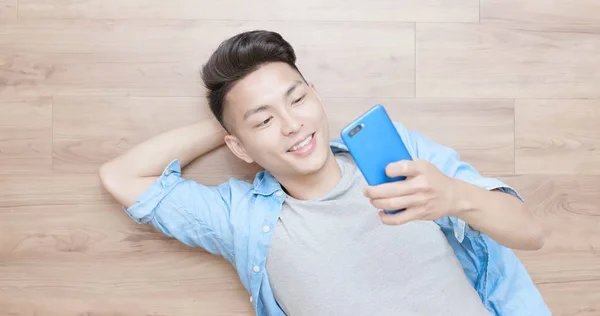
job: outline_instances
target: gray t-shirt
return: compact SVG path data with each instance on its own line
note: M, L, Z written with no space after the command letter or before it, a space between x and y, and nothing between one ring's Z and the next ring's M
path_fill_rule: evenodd
M269 250L266 267L276 300L288 315L328 315L491 315L483 306L477 293L468 281L460 264L446 238L437 224L431 221L416 221L398 226L389 226L382 224L376 210L361 192L368 185L349 154L343 153L335 155L342 171L342 178L332 190L319 199L311 200L297 200L288 196L285 202Z

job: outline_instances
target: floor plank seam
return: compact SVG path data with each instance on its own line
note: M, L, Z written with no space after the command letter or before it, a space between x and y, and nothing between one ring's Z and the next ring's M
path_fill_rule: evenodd
M55 146L54 148L55 133L55 129L54 125L55 117L54 113L55 107L55 98L53 94L51 97L51 137L50 166L50 171L53 175L54 171L54 152Z
M517 113L516 104L516 99L513 99L513 147L513 174L516 174L516 151L517 147L516 140L516 117Z
M417 23L415 22L413 26L414 42L414 98L417 98L417 50Z

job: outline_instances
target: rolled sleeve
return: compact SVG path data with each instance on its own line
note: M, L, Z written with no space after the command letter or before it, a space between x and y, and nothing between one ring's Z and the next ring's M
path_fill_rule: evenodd
M439 170L450 177L456 178L488 190L498 190L516 197L523 201L522 197L516 190L497 179L483 176L469 164L460 160L459 154L453 149L436 143L422 134L414 131L409 132L411 143L419 159L428 160L438 167ZM463 241L466 235L473 236L479 236L480 232L474 229L464 221L454 217L450 217L443 221L439 221L451 225L454 231L454 235L459 242Z
M128 208L124 207L123 208L130 217L139 224L147 224L151 222L154 216L155 207L175 188L178 183L184 181L181 177L181 168L178 160L173 160L163 171L162 173L150 187L137 199L135 204Z
M214 254L222 255L229 259L232 255L232 231L229 223L231 194L227 182L215 187L210 187L182 178L179 160L174 160L166 167L161 175L153 183L136 201L131 207L123 209L133 220L140 224L150 224L163 234L176 239L191 247L200 247Z

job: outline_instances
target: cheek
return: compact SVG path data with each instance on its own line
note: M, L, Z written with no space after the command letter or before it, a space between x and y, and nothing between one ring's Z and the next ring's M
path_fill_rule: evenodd
M326 117L324 109L320 103L318 102L311 102L311 104L307 107L305 112L304 112L307 118L308 118L312 121L323 121Z
M273 155L273 153L279 153L282 147L279 141L279 137L273 133L266 132L256 134L251 144L247 148L248 152L257 157L267 157Z

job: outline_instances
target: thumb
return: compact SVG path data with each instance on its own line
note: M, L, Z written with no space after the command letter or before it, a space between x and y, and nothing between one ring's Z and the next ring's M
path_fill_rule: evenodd
M420 212L418 208L411 208L399 212L395 214L388 214L382 211L379 212L382 222L387 225L400 225L411 221L420 219Z
M391 163L386 166L386 174L390 177L399 177L397 176L414 177L421 173L420 163L418 161L408 160L399 160Z

